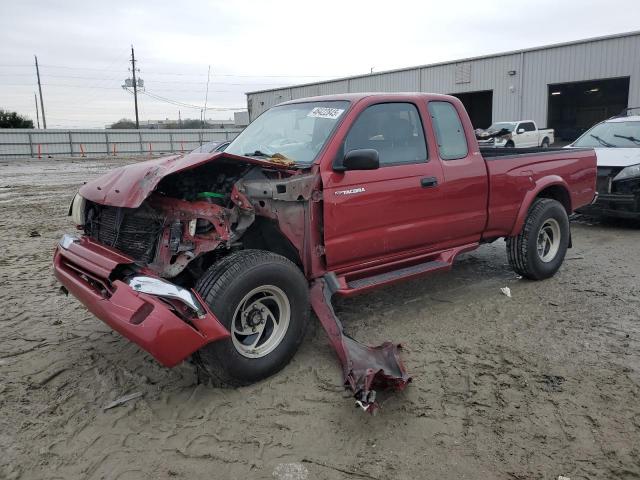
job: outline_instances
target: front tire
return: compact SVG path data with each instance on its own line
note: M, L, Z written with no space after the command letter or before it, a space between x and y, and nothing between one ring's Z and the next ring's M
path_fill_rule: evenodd
M506 239L507 251L509 263L515 272L526 278L534 280L540 280L548 278L554 275L562 264L569 244L570 230L567 212L561 203L552 199L540 198L535 200L529 210L520 234Z
M201 380L210 380L217 386L239 386L251 384L275 374L289 362L302 342L306 331L310 312L307 281L298 267L286 258L267 251L255 250L243 250L229 255L209 268L196 285L196 289L218 319L232 333L230 338L207 345L193 356Z
M505 145L505 148L515 148L515 145L513 141L507 141Z

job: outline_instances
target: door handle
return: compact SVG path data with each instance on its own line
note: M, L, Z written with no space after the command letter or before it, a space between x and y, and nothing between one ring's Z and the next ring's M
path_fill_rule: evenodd
M420 182L422 187L425 188L429 188L437 186L438 182L436 177L423 177Z

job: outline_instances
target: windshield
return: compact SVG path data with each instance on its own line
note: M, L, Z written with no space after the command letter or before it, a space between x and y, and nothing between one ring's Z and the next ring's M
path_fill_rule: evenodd
M349 106L349 101L325 101L290 104L274 107L266 111L247 127L224 151L239 155L271 158L275 156L280 158L284 157L293 161L298 164L311 164L315 159Z
M516 123L512 122L496 122L498 123L494 123L486 130L490 132L495 132L499 131L503 129L507 129L510 133L511 132L513 131L516 125Z
M577 140L573 144L574 147L581 147L636 148L640 147L640 121L632 121L610 122L612 121L598 124L586 132Z

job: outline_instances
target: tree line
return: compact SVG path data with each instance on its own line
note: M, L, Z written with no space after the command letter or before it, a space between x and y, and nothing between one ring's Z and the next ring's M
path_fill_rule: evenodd
M30 129L34 128L33 121L28 119L21 115L16 112L11 112L0 109L0 128L28 128Z
M190 129L213 128L217 128L224 127L224 124L207 122L203 124L201 120L195 119L186 119L179 122L166 122L151 128L170 129ZM115 122L108 127L110 129L134 129L136 128L134 120L123 118L116 122ZM149 127L141 123L140 128L149 128Z

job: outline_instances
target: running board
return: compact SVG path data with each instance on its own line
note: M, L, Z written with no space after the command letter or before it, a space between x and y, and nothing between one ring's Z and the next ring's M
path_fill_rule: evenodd
M332 291L338 295L347 297L366 292L373 289L402 281L416 278L433 273L450 270L458 254L476 249L480 243L474 242L456 247L415 257L396 260L383 265L378 265L362 268L356 271L328 272L325 276L325 281L330 284Z
M348 281L347 286L349 290L360 291L393 283L398 281L417 277L441 270L445 270L449 268L451 264L441 260L434 260L419 264L398 269L368 277Z

